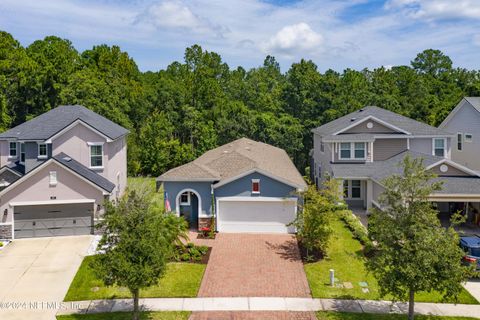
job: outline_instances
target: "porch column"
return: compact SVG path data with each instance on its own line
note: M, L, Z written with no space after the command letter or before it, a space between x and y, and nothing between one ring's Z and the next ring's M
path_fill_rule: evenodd
M370 210L372 206L373 194L373 184L371 180L366 180L366 206L367 210Z
M344 200L344 180L340 179L337 181L341 182L339 184L339 195L340 200Z

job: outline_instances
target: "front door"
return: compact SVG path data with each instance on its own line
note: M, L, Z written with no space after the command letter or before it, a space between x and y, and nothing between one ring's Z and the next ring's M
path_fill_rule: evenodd
M186 219L189 224L189 229L198 229L198 202L199 204L198 198L195 193L186 191L180 198L186 201L181 201L180 206L180 216L182 216Z

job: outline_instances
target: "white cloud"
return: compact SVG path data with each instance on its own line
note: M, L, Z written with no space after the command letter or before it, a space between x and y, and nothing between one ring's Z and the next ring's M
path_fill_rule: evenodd
M294 52L306 53L318 50L323 41L322 35L313 31L307 23L302 22L297 24L289 25L284 27L273 36L264 46L265 53L278 53L286 56L291 57Z
M208 19L192 12L189 6L179 1L171 1L167 0L150 5L145 11L137 17L137 23L149 23L157 28L176 29L182 29L196 33L213 33L214 35L221 36L227 31L227 28L212 24Z
M454 19L463 18L480 19L480 1L476 0L398 0L390 0L386 3L385 8L393 10L400 9L409 16L415 18L431 20Z

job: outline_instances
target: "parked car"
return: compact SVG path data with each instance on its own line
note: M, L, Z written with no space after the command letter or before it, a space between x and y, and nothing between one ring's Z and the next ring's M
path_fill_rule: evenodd
M464 236L460 237L460 247L464 250L466 254L463 258L463 263L468 264L476 264L476 270L480 272L480 237L475 235L476 236Z

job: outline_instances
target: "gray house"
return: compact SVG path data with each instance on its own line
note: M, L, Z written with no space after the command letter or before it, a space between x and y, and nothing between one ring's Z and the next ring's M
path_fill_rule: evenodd
M0 134L0 238L17 238L87 234L93 233L94 221L103 215L103 201L116 199L124 192L127 182L126 137L128 130L82 106L75 105L58 107Z
M382 180L392 174L401 172L400 162L407 154L414 158L422 158L427 169L435 172L443 183L443 190L430 196L432 202L436 202L441 212L451 212L464 208L479 212L480 208L480 178L478 173L452 160L452 142L456 135L441 128L436 128L381 108L370 106L354 112L328 123L313 130L314 140L312 163L312 178L318 184L328 176L343 180L343 197L350 207L368 209L373 206L379 206L378 197L383 191Z
M439 128L453 133L452 160L478 172L480 172L480 97L464 97L441 124Z
M216 229L221 232L251 232L274 233L289 233L294 231L293 227L287 225L296 218L298 196L297 192L306 188L306 184L287 154L284 150L264 143L254 141L246 138L242 138L207 152L192 162L172 169L157 178L158 185L163 184L165 195L166 208L189 220L191 228L208 226L212 223L212 219L216 217Z

